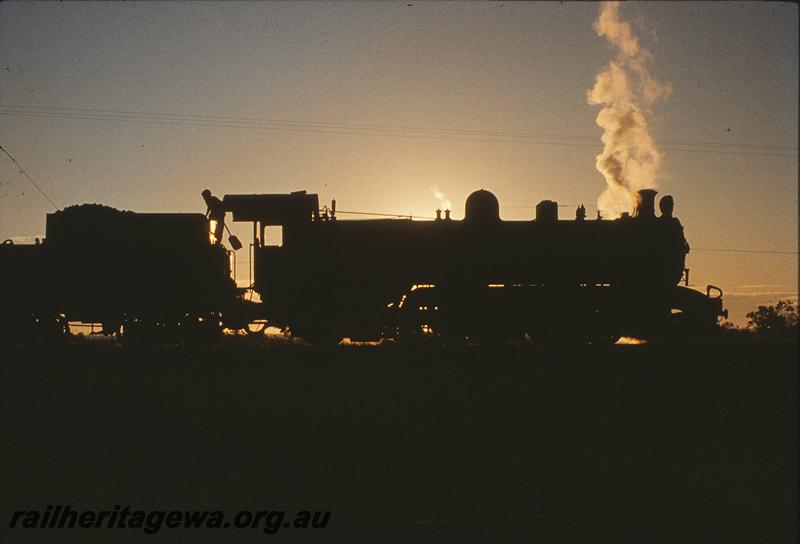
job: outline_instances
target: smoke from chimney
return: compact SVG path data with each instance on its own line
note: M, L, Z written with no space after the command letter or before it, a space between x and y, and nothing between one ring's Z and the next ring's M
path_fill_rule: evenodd
M604 218L617 218L624 212L633 213L636 200L635 194L638 190L656 187L656 178L661 167L662 157L649 131L646 118L652 103L669 95L672 86L659 83L652 78L647 68L647 62L653 57L646 49L642 48L629 23L620 18L618 2L604 2L593 26L598 35L606 38L615 49L616 57L596 77L594 86L587 93L588 104L603 106L595 121L604 131L601 139L604 145L602 153L597 156L596 167L606 180L608 186L598 199L598 207Z
M436 198L439 203L440 209L445 210L452 210L452 204L438 188L435 185L429 188L433 193L434 197Z

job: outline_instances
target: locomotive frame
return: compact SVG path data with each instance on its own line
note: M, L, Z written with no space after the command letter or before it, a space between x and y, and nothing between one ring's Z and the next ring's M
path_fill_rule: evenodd
M449 209L430 222L407 219L341 220L336 215L334 206L320 208L318 195L303 191L287 194L225 195L223 202L233 221L253 223L251 286L238 289L232 277L228 250L209 241L209 222L200 214L139 214L88 204L47 215L47 237L42 245L0 245L0 287L5 305L0 326L7 338L54 338L66 332L68 321L102 322L102 331L126 341L213 339L222 329L251 330L252 323L271 324L315 344L334 343L345 337L358 340L438 338L447 341L497 342L527 336L537 341L571 341L605 344L624 336L666 339L696 337L713 332L723 310L721 289L708 285L704 294L678 282L689 275L683 261L688 248L679 222L668 212L657 218L654 212L655 191L637 192L635 214L614 220L587 220L581 206L572 220L559 220L556 202L539 203L535 220L501 221L498 201L489 191L479 190L468 196L463 220L451 220ZM267 229L282 228L281 244L267 245ZM259 294L261 302L248 301L250 291Z

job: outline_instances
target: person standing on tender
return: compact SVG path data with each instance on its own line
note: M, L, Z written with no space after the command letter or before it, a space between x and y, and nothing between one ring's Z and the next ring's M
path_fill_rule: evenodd
M212 195L210 190L207 189L202 192L202 196L207 206L206 216L210 220L215 222L213 234L215 239L215 244L221 245L224 228L225 214L225 209L222 201L218 198Z

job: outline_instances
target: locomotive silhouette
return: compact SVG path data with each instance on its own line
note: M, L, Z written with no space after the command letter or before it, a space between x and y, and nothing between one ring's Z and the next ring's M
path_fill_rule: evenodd
M619 337L668 338L698 337L713 330L723 311L721 290L709 285L704 293L690 288L684 262L688 247L680 223L672 215L672 197L661 199L661 216L655 216L655 190L638 191L634 213L614 220L586 219L582 205L572 220L559 220L557 202L543 201L536 208L535 220L501 221L498 200L490 191L478 190L466 199L464 220L452 220L448 209L429 222L407 219L339 220L334 206L320 208L318 195L303 191L287 194L226 195L222 201L235 222L252 222L250 288L238 288L231 276L231 252L211 239L209 222L203 214L159 214L126 212L95 204L75 206L47 215L46 240L36 245L3 244L0 248L0 294L4 300L0 328L7 337L41 340L64 335L70 322L102 323L102 332L129 342L165 340L189 341L213 338L223 329L258 331L272 325L314 344L336 343L344 337L357 340L436 338L457 341L495 342L528 336L536 341L570 341L600 344L615 342ZM271 230L278 231L279 242L269 245Z

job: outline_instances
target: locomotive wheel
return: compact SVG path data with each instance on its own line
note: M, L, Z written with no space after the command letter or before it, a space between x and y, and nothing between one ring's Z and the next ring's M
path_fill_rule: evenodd
M146 347L164 341L167 331L166 323L158 322L151 318L132 318L123 320L116 333L116 338L119 344L128 349L134 349Z
M292 329L291 333L293 337L298 337L305 343L317 348L331 348L337 346L341 342L343 335L338 333L332 325L326 321L319 321L315 322L310 322L297 325Z
M190 319L184 328L182 340L190 345L203 347L216 345L221 341L222 335L222 330L218 317L211 315L203 316L202 322L198 319Z
M717 330L716 324L707 321L683 311L678 311L670 315L662 337L663 341L670 343L689 343L703 340L704 339L712 338Z
M332 348L338 346L341 341L341 338L332 334L328 334L324 335L307 335L302 337L304 341L310 344L314 347L321 348Z
M421 332L413 331L402 331L395 337L395 341L400 345L419 347L424 346L428 346L442 343L443 337L438 334L425 334Z
M27 326L23 326L23 330L20 337L34 344L52 347L61 344L64 340L69 332L69 326L64 316L43 313L31 315L28 320Z
M146 335L144 329L144 323L139 320L125 320L121 325L116 332L116 338L118 343L124 347L129 348L143 344Z
M518 338L522 338L523 334L515 335L504 331L488 330L473 334L467 335L469 343L474 342L481 346L496 347L503 346Z
M586 335L577 334L573 331L551 329L546 331L540 331L535 334L528 333L535 346L550 348L558 346L593 345L613 345L619 338L619 336L609 335L586 336Z
M249 335L256 336L260 336L264 334L268 326L268 322L253 322L247 323L244 327L244 331Z
M588 343L594 346L611 346L615 344L622 337L618 335L598 335L600 336L595 336L589 339Z

